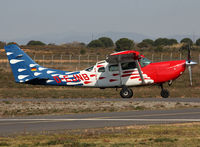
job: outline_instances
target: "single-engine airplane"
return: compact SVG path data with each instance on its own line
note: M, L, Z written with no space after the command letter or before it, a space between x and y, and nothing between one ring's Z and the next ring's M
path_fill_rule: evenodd
M23 51L15 44L4 46L15 80L15 82L20 83L30 84L37 85L48 85L69 86L73 86L94 87L103 89L106 88L121 88L120 94L122 98L131 98L133 95L133 91L130 87L150 85L159 85L161 88L161 96L165 98L169 97L169 91L163 88L163 83L168 82L169 86L176 79L181 75L182 75L188 65L191 85L192 83L192 79L191 66L198 63L191 61L190 50L188 50L188 61L184 60L170 61L153 63L138 52L131 50L119 52L114 53L107 56L106 60L98 62L95 65L84 70L72 72L68 71L64 71L42 67L36 63Z

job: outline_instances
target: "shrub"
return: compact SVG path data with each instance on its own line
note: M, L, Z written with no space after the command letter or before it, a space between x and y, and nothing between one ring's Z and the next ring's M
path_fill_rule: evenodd
M46 44L40 41L36 41L32 40L28 42L27 45L27 46L38 45L42 46L46 45Z
M200 38L196 40L196 45L199 46L200 46Z

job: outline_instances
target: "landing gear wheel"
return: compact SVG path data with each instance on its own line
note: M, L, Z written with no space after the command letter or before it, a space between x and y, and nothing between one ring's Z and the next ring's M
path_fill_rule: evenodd
M163 89L160 94L162 94L160 95L164 98L168 98L169 96L169 91L165 89Z
M132 89L126 88L122 88L122 90L120 92L121 97L124 98L131 98L133 96L133 92Z

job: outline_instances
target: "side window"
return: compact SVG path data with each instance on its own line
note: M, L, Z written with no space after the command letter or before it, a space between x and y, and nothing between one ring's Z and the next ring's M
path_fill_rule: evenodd
M119 71L119 68L117 64L115 65L110 65L109 67L109 71L112 71L110 72L115 71Z
M90 72L93 70L94 66L90 67L84 70Z
M98 70L98 72L105 72L105 67L100 67Z
M126 62L128 63L123 63L121 64L122 70L127 70L136 68L136 63L134 62Z

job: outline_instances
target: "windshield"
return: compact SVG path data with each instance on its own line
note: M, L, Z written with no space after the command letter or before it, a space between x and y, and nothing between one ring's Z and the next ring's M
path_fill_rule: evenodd
M92 71L92 70L94 66L90 67L84 70L87 71L89 72Z
M149 59L145 58L142 57L139 61L142 68L143 67L144 67L149 64L152 63Z

